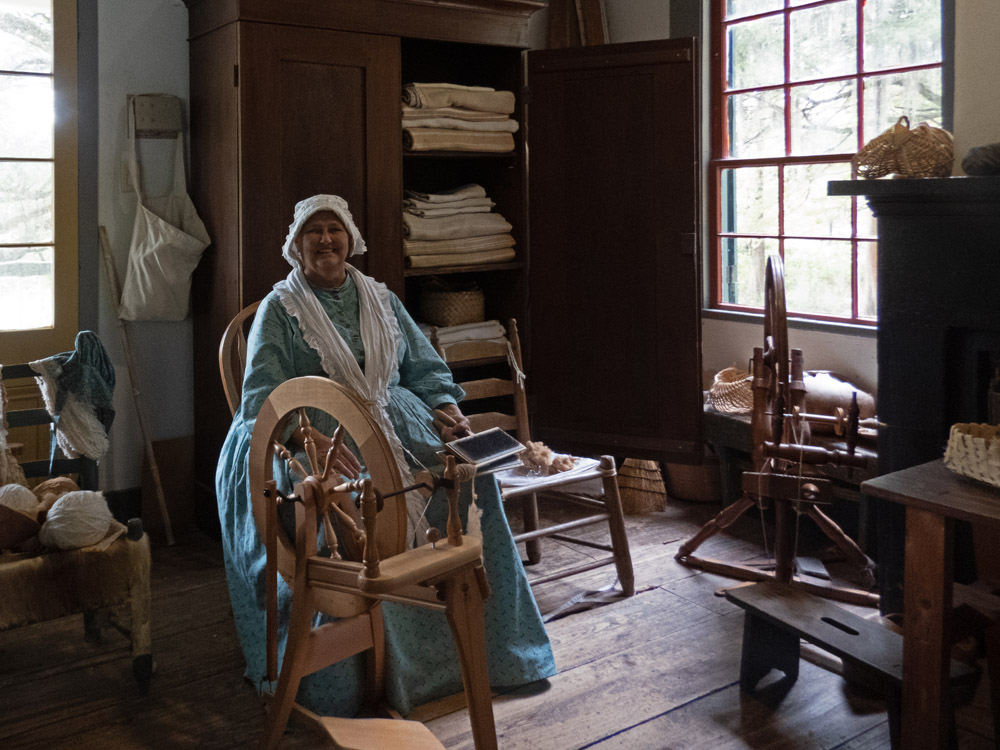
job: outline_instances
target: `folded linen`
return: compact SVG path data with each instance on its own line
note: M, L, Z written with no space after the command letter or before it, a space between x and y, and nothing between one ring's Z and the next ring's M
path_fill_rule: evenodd
M515 147L513 136L510 132L488 132L439 128L417 128L403 127L403 147L411 151L476 151L496 153L503 153L513 151Z
M449 254L445 255L420 255L407 257L407 265L412 268L428 268L442 266L472 265L503 262L514 259L516 253L512 247L506 249L492 250L477 252Z
M446 195L434 195L435 200L423 200L416 198L404 198L403 205L406 208L428 209L449 208L482 207L492 208L496 205L492 200L487 197L478 197L456 200L442 200L451 197Z
M514 237L508 233L465 238L442 240L423 241L419 240L404 240L404 255L408 257L420 255L440 255L501 249L514 247L515 243Z
M512 227L501 214L495 213L462 214L451 216L428 218L419 217L403 213L403 237L412 240L440 240L479 236L510 232Z
M422 119L434 117L439 117L478 122L506 122L510 117L504 113L479 111L457 107L423 108L410 107L402 105L402 117L404 121L411 119Z
M493 320L472 324L468 324L461 326L438 327L435 333L437 343L444 344L470 340L485 340L505 336L505 332L499 321Z
M420 217L429 218L449 216L467 213L489 213L492 207L483 205L485 206L474 206L447 208L419 208L405 207L404 211L409 214Z
M509 114L513 114L515 107L515 97L512 91L498 91L489 87L467 86L443 83L411 83L404 86L403 101L407 106L423 108L458 107L473 110Z
M486 198L487 194L485 189L480 185L472 183L436 193L432 193L420 192L408 189L404 190L404 198L409 199L426 201L432 203L440 203L477 198L481 199Z
M454 118L442 117L412 118L404 121L404 128L435 128L464 131L483 132L504 132L515 133L519 128L518 121L508 118L499 122L491 122L469 121Z

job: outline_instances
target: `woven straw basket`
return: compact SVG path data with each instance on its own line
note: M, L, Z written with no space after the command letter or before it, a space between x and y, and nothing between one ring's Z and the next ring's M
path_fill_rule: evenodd
M709 390L708 399L711 406L717 411L725 413L751 413L753 400L751 385L752 377L747 371L731 366L719 372L714 376L713 383Z
M908 118L904 115L892 127L870 141L852 159L853 175L868 179L873 179L894 174L907 178L946 177L951 174L954 157L953 137L948 131L922 123L911 131Z
M484 293L480 290L447 291L426 289L421 292L419 300L419 315L421 320L432 325L441 326L452 326L478 322L482 322L485 318Z
M955 472L1000 488L1000 426L985 424L964 423L952 425L944 457L945 466Z

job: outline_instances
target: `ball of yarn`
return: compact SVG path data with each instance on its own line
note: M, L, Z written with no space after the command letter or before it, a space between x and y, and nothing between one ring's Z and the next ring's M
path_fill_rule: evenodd
M63 495L53 504L39 533L39 538L43 545L63 549L74 549L95 544L106 536L112 521L112 515L101 492L75 491Z
M34 517L37 511L38 504L38 500L32 490L20 484L8 484L0 487L0 504L28 515Z

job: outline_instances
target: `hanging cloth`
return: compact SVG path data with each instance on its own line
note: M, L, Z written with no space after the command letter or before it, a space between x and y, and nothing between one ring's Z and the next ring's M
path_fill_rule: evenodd
M139 176L136 148L134 97L130 97L128 108L129 169L138 202L118 317L127 320L182 320L188 316L191 275L210 239L187 192L184 159L183 130L177 130L175 153L173 188L168 195L156 198L144 198Z

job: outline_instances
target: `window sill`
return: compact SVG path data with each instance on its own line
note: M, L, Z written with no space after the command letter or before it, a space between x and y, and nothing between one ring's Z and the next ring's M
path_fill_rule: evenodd
M789 317L788 324L789 329L812 331L873 339L877 337L878 330L877 326L872 326ZM703 308L701 317L716 320L749 323L763 326L764 313L759 313Z

